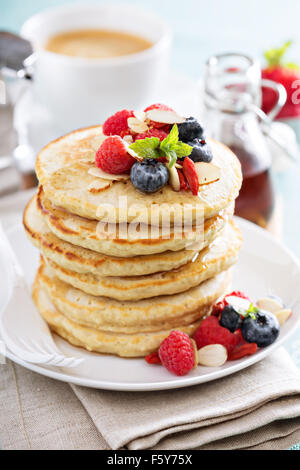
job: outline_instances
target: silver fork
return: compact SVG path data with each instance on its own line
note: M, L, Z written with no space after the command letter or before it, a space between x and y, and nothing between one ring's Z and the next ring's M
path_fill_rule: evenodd
M64 356L57 347L46 323L39 314L32 300L28 290L22 269L0 223L0 263L4 261L4 267L6 267L7 274L12 281L12 287L9 300L5 307L0 313L0 334L6 346L13 354L27 362L51 366L64 367L77 367L84 359Z

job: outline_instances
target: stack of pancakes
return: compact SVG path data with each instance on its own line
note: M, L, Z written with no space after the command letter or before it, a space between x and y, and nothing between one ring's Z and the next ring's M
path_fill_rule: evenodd
M49 144L38 154L36 170L40 185L36 194L27 206L24 215L24 225L28 237L41 253L41 262L33 287L33 297L39 311L52 330L73 344L93 351L124 356L143 356L155 350L172 329L179 329L191 335L204 317L209 313L214 302L228 290L230 281L230 269L236 261L241 244L240 232L232 220L234 201L238 194L242 180L239 162L229 149L214 141L209 141L214 156L213 163L221 169L221 176L218 181L201 187L197 197L189 191L176 192L168 185L154 194L142 194L135 189L127 175L102 175L94 165L95 152L103 138L100 125L71 133ZM164 219L168 210L170 215L170 233L165 232ZM182 227L182 217L188 217L189 225ZM199 214L203 215L203 225L197 223Z

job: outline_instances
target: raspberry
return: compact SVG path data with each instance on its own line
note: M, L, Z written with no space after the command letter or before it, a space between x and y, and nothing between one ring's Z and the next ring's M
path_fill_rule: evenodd
M199 181L198 174L197 174L194 162L189 158L187 157L186 156L183 162L183 172L186 179L191 190L193 195L197 195L199 190Z
M239 345L235 347L228 357L228 360L236 360L246 356L254 354L257 350L257 344L255 343L245 343Z
M129 131L126 133L130 134L127 121L129 117L133 117L134 115L133 111L126 110L122 110L117 112L106 120L103 125L103 133L108 136L111 135L120 135L125 132L123 131Z
M222 327L219 323L217 316L210 316L203 320L198 328L194 334L193 338L196 342L198 349L210 344L220 344L224 346L227 350L228 354L232 351L239 341L238 336L232 333L226 328Z
M205 327L210 328L215 328L219 326L219 322L217 318L211 315L210 315L202 321L200 325L201 325L203 329ZM198 331L197 329L196 332ZM198 328L199 330L199 327Z
M120 174L129 172L131 168L136 161L133 157L128 154L125 144L119 136L110 136L105 139L96 153L96 157L95 160L96 166L103 170L104 172L112 174Z
M178 169L177 170L180 183L180 190L187 190L189 189L185 178L182 172Z
M153 352L155 353L151 353L145 357L146 362L150 364L161 364L161 361L159 357L158 352Z
M155 123L155 126L154 127L164 131L167 134L169 134L172 126L169 124Z
M171 372L179 376L185 375L196 366L196 353L193 341L187 334L181 331L173 330L169 335L161 344L159 350L159 357L163 365Z
M146 138L157 137L161 140L160 141L164 140L167 136L168 135L164 130L155 128L153 128L148 131L144 133L137 134L134 139L135 140L144 139Z
M174 110L170 107L164 104L160 103L156 103L154 104L153 104L144 109L144 112L151 111L149 110L155 109L159 109L167 111L173 111L174 113Z

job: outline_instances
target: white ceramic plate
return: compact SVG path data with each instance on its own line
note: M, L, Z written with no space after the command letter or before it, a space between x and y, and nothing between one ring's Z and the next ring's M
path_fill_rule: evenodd
M298 259L266 232L252 224L240 219L236 219L243 232L244 242L239 258L239 262L234 269L232 288L243 290L254 300L266 294L275 293L281 297L287 305L293 309L293 315L283 326L278 340L272 345L258 351L255 355L235 361L227 362L224 366L217 368L198 367L184 377L178 377L170 373L161 366L149 365L142 359L124 359L116 357L86 352L82 349L73 347L59 337L54 336L58 346L65 353L75 357L81 357L85 359L84 363L74 369L52 368L26 363L8 352L7 356L17 363L40 374L63 381L85 386L102 389L132 391L146 391L179 388L214 380L236 372L262 359L269 354L286 340L299 324L300 314L300 265ZM9 238L26 274L30 285L33 280L38 263L38 251L31 246L24 233L23 228L19 226L9 232ZM0 309L6 303L9 286L5 274L6 268L0 261Z

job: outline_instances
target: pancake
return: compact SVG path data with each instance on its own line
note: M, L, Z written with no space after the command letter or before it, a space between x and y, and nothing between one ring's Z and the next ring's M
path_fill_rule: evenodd
M212 305L228 288L230 280L230 272L226 271L205 282L185 292L169 296L163 296L136 301L120 301L103 297L97 297L83 292L58 279L42 260L37 274L36 281L47 293L55 306L64 316L77 323L82 325L109 332L133 333L152 332L175 328L179 325L187 325L197 320L208 313Z
M66 317L54 306L46 292L41 287L38 281L36 281L33 288L33 299L41 315L48 324L52 330L73 345L85 348L90 351L113 354L123 357L137 357L144 356L157 350L162 341L168 336L171 330L166 330L148 333L135 333L131 334L113 333L106 332L87 327L82 326ZM190 335L192 335L202 320L185 326L180 326L176 328Z
M89 273L77 273L60 266L51 260L45 259L53 272L58 278L79 289L89 294L100 296L108 297L119 300L137 300L164 295L176 294L187 290L213 277L223 271L229 269L232 265L236 263L242 241L241 234L238 228L231 222L226 227L218 238L210 245L199 253L193 261L177 269L145 276L131 277L101 277L97 275Z
M158 234L153 238L148 226L145 233L142 227L141 232L131 231L130 226L122 227L122 231L120 231L120 225L116 226L117 232L115 235L105 234L98 221L85 218L70 213L60 208L56 207L46 198L42 187L40 186L37 197L37 206L40 213L43 217L51 231L59 238L79 246L107 255L119 257L128 257L161 253L168 251L180 251L188 247L194 251L202 249L214 240L220 231L232 215L234 208L232 204L218 215L212 218L205 220L203 227L199 230L193 227L184 231L171 229L171 233L164 233L162 229L158 227ZM193 246L196 241L198 246Z
M190 191L174 192L170 185L164 186L160 191L150 194L145 194L138 191L129 180L117 181L108 181L102 178L97 178L89 173L89 169L96 168L94 161L95 151L95 138L101 138L102 126L96 126L72 132L52 142L42 149L37 158L36 165L36 171L39 181L43 186L48 199L54 204L61 207L74 214L94 220L103 220L103 208L110 209L106 214L107 220L113 222L126 222L137 221L150 224L154 217L160 224L165 213L170 213L170 220L176 224L181 223L182 214L194 223L199 212L205 219L215 216L233 202L239 192L242 181L241 167L238 159L227 147L218 142L208 139L213 155L212 163L220 168L220 179L213 183L201 186L198 196L193 196ZM120 208L120 197L126 197L126 207Z
M72 244L59 238L51 231L36 207L36 196L34 196L25 209L23 217L23 223L26 233L32 244L38 248L45 257L62 267L78 273L90 273L99 276L138 276L176 269L190 261L197 255L197 251L193 249L177 251L169 251L154 255L135 256L130 258L120 258L106 255L78 246Z

